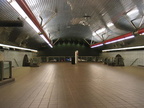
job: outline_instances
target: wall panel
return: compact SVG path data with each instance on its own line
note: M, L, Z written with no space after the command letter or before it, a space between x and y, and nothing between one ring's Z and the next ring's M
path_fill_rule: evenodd
M1 62L4 58L3 54L0 50L0 60Z
M1 52L0 53L0 60L8 61L12 61L12 65L15 67L20 66L22 66L23 60L24 55L27 54L29 58L29 59L34 57L37 55L35 53L22 51L16 51L6 50Z

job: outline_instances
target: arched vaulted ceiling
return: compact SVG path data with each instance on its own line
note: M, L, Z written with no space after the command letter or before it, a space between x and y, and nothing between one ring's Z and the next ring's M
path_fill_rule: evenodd
M53 44L60 39L66 39L66 42L70 38L74 37L75 38L80 38L84 42L88 44L92 44L101 42L130 32L134 32L144 27L143 24L144 0L19 0L21 1L25 1L31 11L34 15L41 27L46 33L52 44ZM0 31L0 43L9 44L25 47L37 49L41 48L44 45L46 45L45 41L39 36L39 33L35 32L31 26L27 23L25 19L21 17L19 13L8 3L16 0L0 0L0 20L1 24ZM21 27L14 21L21 21L22 23ZM10 26L3 25L4 20ZM94 31L97 33L93 36Z

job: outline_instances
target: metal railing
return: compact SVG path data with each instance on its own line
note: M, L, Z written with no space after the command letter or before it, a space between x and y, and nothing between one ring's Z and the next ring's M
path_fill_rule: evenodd
M2 81L6 79L12 78L12 62L10 61L0 61L0 81ZM4 64L7 63L8 64L8 68L7 65Z
M41 56L41 62L71 62L72 58L72 56ZM79 62L102 62L103 60L103 58L98 56L79 56L78 59Z

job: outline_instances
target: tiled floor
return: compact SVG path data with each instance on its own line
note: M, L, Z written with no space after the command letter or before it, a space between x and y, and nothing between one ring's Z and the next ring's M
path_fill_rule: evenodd
M43 64L39 67L30 68L30 67L17 68L13 69L14 76L17 80L14 82L0 87L0 108L144 108L144 67L113 67L97 63L80 63L77 65L73 65L70 63L46 63L48 64Z

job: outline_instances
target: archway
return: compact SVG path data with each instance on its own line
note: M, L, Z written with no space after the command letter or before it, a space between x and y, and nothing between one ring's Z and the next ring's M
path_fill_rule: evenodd
M23 60L23 66L30 66L29 59L28 60L28 56L29 55L25 54Z
M120 54L117 54L114 60L115 64L115 66L124 66L124 60Z

